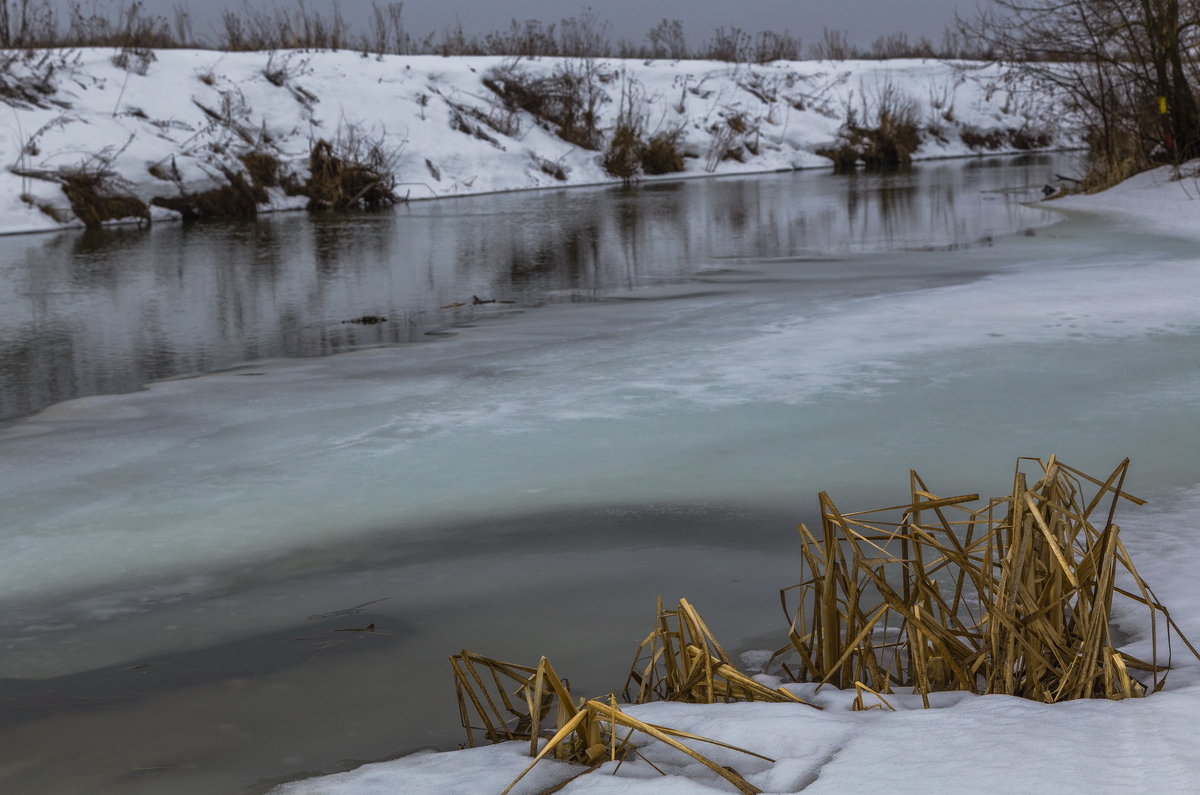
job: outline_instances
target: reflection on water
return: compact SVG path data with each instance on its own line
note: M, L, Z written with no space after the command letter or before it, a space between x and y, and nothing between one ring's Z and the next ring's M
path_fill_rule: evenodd
M1048 221L1046 213L1019 204L1034 198L1061 158L1037 157L928 164L890 175L803 173L656 183L626 188L537 192L412 204L384 214L264 217L254 222L161 226L148 231L116 229L4 240L0 250L0 418L19 416L72 397L132 391L152 380L206 372L261 358L327 355L361 347L429 339L428 333L487 315L550 301L588 300L607 292L687 278L716 260L971 245ZM387 317L387 322L366 326L345 321L369 315Z

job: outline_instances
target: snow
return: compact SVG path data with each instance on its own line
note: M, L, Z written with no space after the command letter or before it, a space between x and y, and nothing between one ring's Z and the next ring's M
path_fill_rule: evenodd
M268 611L276 624L329 609L313 580L365 576L353 564L393 541L470 547L474 539L438 537L446 529L573 506L650 505L664 496L698 510L735 500L792 507L797 488L875 484L920 460L975 473L1018 454L1060 453L1072 464L1111 463L1114 448L1135 455L1135 476L1162 484L1153 509L1120 519L1136 564L1193 639L1200 638L1200 585L1190 569L1200 505L1192 407L1200 390L1195 363L1195 179L1174 182L1158 170L1104 194L1046 204L1077 215L1064 231L1005 245L1002 262L978 250L956 256L957 282L919 251L798 271L791 262L716 263L701 295L680 291L681 301L631 301L545 307L518 319L484 322L434 346L400 346L320 359L258 362L252 368L156 383L140 393L79 398L0 426L0 498L6 509L0 595L6 605L4 677L63 675L177 647L180 626L201 646L252 633ZM56 72L58 107L16 107L1 121L0 162L38 170L104 162L138 196L214 187L247 133L302 170L313 138L360 130L398 151L397 174L415 199L558 185L541 162L562 164L569 186L608 181L594 153L571 147L523 116L519 133L490 142L450 129L451 103L494 111L481 77L504 59L363 58L353 53L231 54L161 51L144 76L113 67L108 50L85 50ZM767 792L984 789L1009 792L1192 791L1196 772L1200 669L1178 651L1167 691L1144 700L1047 706L1008 698L942 694L926 712L914 697L896 697L897 712L850 712L851 693L823 690L823 712L787 705L647 705L630 708L639 717L742 746L777 759L772 765L721 749L710 753ZM657 104L651 128L683 124L689 176L703 176L714 123L741 111L761 124L759 154L717 164L716 174L824 166L815 150L832 142L849 106L893 79L916 101L926 122L986 129L1039 125L1051 115L1005 84L994 68L896 61L831 64L606 63L629 74ZM285 793L499 792L527 763L522 744L451 753L425 752L283 787ZM635 762L576 779L563 792L724 792L722 781L653 743L645 751L670 777ZM68 212L57 184L0 172L0 232L51 230L61 226L19 196ZM403 560L385 575L408 584L417 613L447 598L484 602L496 558L484 558L464 578L485 592L463 594L448 573ZM840 293L835 282L865 262L883 277L929 273L904 289ZM537 792L578 771L543 762L518 791ZM955 134L926 138L921 158L970 154ZM578 560L548 552L535 560L569 587ZM179 186L149 175L150 164L173 162ZM616 546L592 558L616 571L624 549ZM1133 654L1150 643L1124 615ZM278 87L262 71L282 62L291 75ZM851 457L844 446L850 432L872 442ZM300 202L276 192L265 209L290 209ZM496 636L513 634L494 613L485 613ZM987 487L973 481L945 485L946 494ZM1074 144L1069 131L1057 129L1053 145ZM520 63L534 72L555 67L548 60Z
M601 168L601 155L564 142L522 110L510 118L483 79L493 70L514 67L532 76L548 75L561 65L558 59L518 60L497 57L371 56L350 52L224 53L180 50L160 51L144 67L127 70L114 65L110 49L87 49L16 62L10 69L39 83L49 67L53 91L41 104L15 103L0 123L0 234L47 230L78 223L57 182L13 174L11 168L44 173L66 169L111 173L113 183L145 201L224 186L224 172L245 173L237 155L254 150L271 153L291 172L305 174L311 145L318 139L376 143L393 156L400 194L417 199L613 181ZM816 150L831 144L852 109L862 121L886 94L914 105L924 138L918 159L976 154L960 137L962 130L1047 132L1051 148L1079 144L1051 105L1008 83L997 66L916 60L841 62L777 62L755 66L696 61L624 61L609 59L591 63L606 99L599 111L599 126L607 131L614 125L623 87L633 89L645 109L647 134L679 129L681 148L690 154L683 177L829 166ZM306 201L275 188L261 210L295 209ZM741 147L741 160L719 160L718 141ZM154 208L155 222L177 216L173 211ZM741 119L745 131L732 132L729 119ZM452 128L456 116L464 119L468 132ZM557 165L566 179L551 175Z
M1063 210L1074 210L1101 215L1118 224L1121 228L1150 229L1160 233L1192 239L1200 238L1200 162L1194 161L1181 167L1162 166L1136 175L1116 188L1093 195L1074 194L1047 202L1045 206Z
M1079 701L1050 705L1009 697L946 693L934 695L932 709L922 710L919 697L903 694L888 698L897 711L850 711L854 693L827 688L815 693L813 685L789 685L825 708L823 712L786 704L699 705L658 703L627 707L639 719L720 740L774 758L772 764L725 749L692 744L720 764L732 766L763 792L930 792L972 790L1007 793L1192 792L1200 765L1200 747L1193 741L1200 726L1200 663L1177 646L1166 690L1146 698L1121 701ZM525 744L512 744L440 754L428 752L278 787L276 795L362 795L366 793L500 791L514 778ZM1200 584L1191 571L1200 506L1200 485L1163 495L1158 508L1118 518L1136 565L1193 641L1200 636ZM1105 215L1126 231L1143 230L1193 237L1197 234L1195 193L1161 170L1140 175L1102 194L1055 202L1051 206ZM642 761L608 764L565 785L563 793L693 793L733 791L708 771L658 742L649 742L641 751L668 775L661 777ZM539 764L537 781L522 782L514 792L536 792L579 772L556 762ZM1115 615L1119 630L1129 632L1128 652L1144 656L1151 639L1129 611ZM1137 284L1134 278L1096 291L1143 306L1156 304L1152 296L1127 296ZM1194 315L1165 295L1162 310L1194 328ZM1064 296L1052 294L1045 305L1035 301L1032 313L1065 303ZM730 358L762 362L763 351L742 351ZM1167 281L1182 285L1194 279L1178 272ZM1085 322L1091 334L1110 332L1102 326ZM1118 310L1115 305L1094 309L1099 317ZM1195 269L1195 256L1177 265ZM951 322L949 336L966 333ZM1044 296L1046 292L1035 284L1029 295ZM903 311L885 321L899 322Z

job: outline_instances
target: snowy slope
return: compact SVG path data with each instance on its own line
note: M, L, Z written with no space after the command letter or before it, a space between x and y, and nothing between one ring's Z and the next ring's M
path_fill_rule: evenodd
M510 112L483 80L495 70L516 70L533 79L566 68L589 73L599 93L598 128L609 136L625 94L633 97L648 134L678 131L687 176L829 166L816 150L831 145L848 117L867 122L883 100L913 105L923 132L918 157L959 156L978 151L962 141L964 130L986 151L1010 151L1021 134L1046 135L1032 145L1063 147L1078 143L1050 104L1011 87L997 67L915 60L847 62L782 62L750 66L715 62L514 60L500 57L370 56L349 52L224 53L208 51L159 51L150 59L115 64L112 49L46 53L11 65L3 80L24 90L0 90L0 100L11 105L0 119L0 234L44 230L78 223L58 182L13 173L52 175L68 171L108 175L114 189L145 201L223 187L232 173L247 173L238 156L255 151L268 153L301 179L315 140L378 145L391 157L401 196L417 199L613 180L601 167L601 153L569 144L525 111ZM299 208L307 200L272 187L260 210ZM156 207L153 218L171 218L175 212Z

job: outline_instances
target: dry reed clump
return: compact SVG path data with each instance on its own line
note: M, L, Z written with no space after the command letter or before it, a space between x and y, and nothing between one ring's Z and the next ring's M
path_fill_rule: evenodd
M631 182L640 172L645 146L646 110L645 99L635 82L627 77L623 80L620 104L617 118L602 159L602 166L608 175L622 179L626 183Z
M1144 150L1141 139L1125 131L1094 128L1089 130L1085 138L1090 151L1103 153L1089 158L1088 171L1079 187L1084 193L1095 193L1113 186L1141 172L1153 167L1154 163Z
M395 191L396 181L394 170L396 155L386 150L380 141L368 141L352 134L333 143L322 139L315 142L310 153L310 176L302 192L309 197L309 209L324 209L375 208L393 205L398 199Z
M803 565L809 578L780 594L791 620L790 645L776 653L796 652L796 668L784 668L797 680L834 684L841 688L862 686L884 695L899 687L914 688L928 705L928 693L943 690L1012 695L1050 703L1073 699L1137 697L1162 688L1170 661L1158 660L1158 629L1183 635L1136 570L1113 522L1118 498L1144 504L1121 490L1129 462L1124 460L1103 482L1052 458L1019 460L1011 494L974 511L964 505L979 496L935 497L913 471L910 504L876 511L841 513L827 494L821 493L822 527L819 536L801 525ZM1154 645L1149 661L1116 650L1110 624L1113 600L1128 599L1147 608ZM1040 468L1038 480L1030 487L1021 462ZM794 611L787 608L788 591L797 591L798 604ZM1150 674L1148 686L1131 675L1131 669Z
M880 510L843 513L821 492L822 526L819 536L801 525L802 566L809 578L781 592L791 642L772 658L797 657L781 667L792 679L855 690L853 710L894 710L885 695L910 687L929 708L929 693L946 690L1018 696L1049 703L1081 698L1125 699L1161 690L1171 661L1159 662L1159 634L1177 635L1194 655L1200 657L1134 567L1113 520L1119 499L1144 504L1122 490L1129 463L1127 458L1103 481L1052 458L1018 458L1012 493L972 510L977 493L943 498L932 494L918 474L910 471L910 502ZM619 708L615 697L574 701L567 684L543 656L537 667L514 665L465 651L450 658L461 719L470 747L478 742L528 741L533 760L517 780L547 755L586 766L580 776L605 763L642 755L631 739L639 731L692 757L744 793L760 792L732 768L719 766L678 740L715 741L637 720ZM636 704L662 700L692 703L753 701L811 705L783 687L770 687L739 671L694 607L684 598L675 610L665 610L659 599L655 627L638 646L624 688L625 701ZM1114 600L1120 598L1147 609L1152 650L1148 661L1115 649L1111 623ZM1039 470L1033 486L1022 467ZM1149 684L1133 677L1131 670L1148 674ZM798 606L788 608L790 593L797 592Z
M730 767L720 765L681 742L687 740L716 745L772 762L768 757L715 740L638 720L619 708L613 695L606 700L593 699L574 701L567 681L559 677L547 659L542 657L537 667L514 665L464 650L450 658L462 724L467 734L467 745L474 748L477 732L490 742L529 741L532 761L501 795L508 793L537 763L548 756L586 766L578 775L590 773L606 761L622 761L634 755L645 759L632 741L635 732L653 738L694 759L747 795L761 792ZM548 738L539 752L539 740Z
M863 89L860 109L848 104L845 110L846 119L839 132L837 143L833 146L817 150L818 154L832 159L836 172L852 170L860 160L869 169L885 169L908 165L921 142L921 134L918 104L893 84L887 83L872 90Z
M1052 139L1049 133L1025 128L994 128L986 130L964 124L959 133L961 140L971 148L977 150L981 149L993 151L1008 147L1019 150L1027 150L1045 148L1049 146Z
M684 171L684 156L680 148L680 140L682 133L682 128L658 133L650 137L641 153L641 164L643 172L648 175L657 175Z
M671 701L691 703L707 703L752 701L808 703L784 689L766 687L738 669L694 608L686 599L680 599L678 610L664 610L660 599L658 603L656 626L638 646L624 689L624 696L629 702L639 704L654 701Z
M136 218L149 223L149 211L145 202L123 190L113 174L102 172L79 171L62 174L61 178L63 190L70 202L75 215L89 228L98 227L106 221Z

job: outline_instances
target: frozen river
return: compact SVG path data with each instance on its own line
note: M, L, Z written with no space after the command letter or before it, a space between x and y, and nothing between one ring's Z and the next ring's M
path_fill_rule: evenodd
M210 793L243 791L273 779L460 741L446 656L464 647L526 664L546 653L583 694L619 687L635 645L650 627L655 597L690 597L729 648L780 646L785 636L776 591L797 579L795 523L812 520L821 488L848 510L900 502L912 467L938 492L1004 493L1014 457L1055 453L1088 472L1134 458L1130 492L1163 500L1200 482L1194 430L1200 417L1194 245L1027 206L1067 157L928 163L905 175L844 177L807 173L483 197L402 207L392 214L305 219L0 240L0 428L0 789L16 792Z

